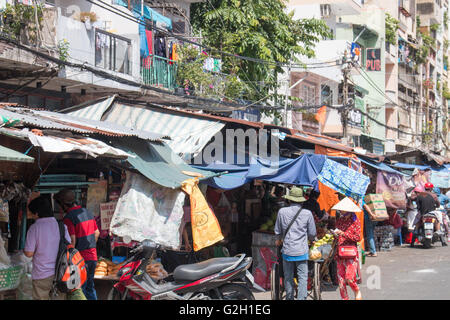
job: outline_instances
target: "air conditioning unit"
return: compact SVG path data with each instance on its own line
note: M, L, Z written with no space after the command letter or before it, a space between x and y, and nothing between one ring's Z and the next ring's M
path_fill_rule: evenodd
M320 5L321 17L329 17L331 14L331 8L330 4L322 4Z

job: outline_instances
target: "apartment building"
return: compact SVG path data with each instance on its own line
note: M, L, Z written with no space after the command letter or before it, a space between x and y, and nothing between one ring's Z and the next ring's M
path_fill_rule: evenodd
M302 81L292 89L288 93L303 100L298 104L303 106L323 104L342 105L344 89L343 84L342 59L347 52L349 59L354 59L355 64L351 71L347 85L349 101L358 109L350 111L346 123L347 134L350 136L349 145L363 148L370 152L384 154L385 142L385 74L384 11L376 1L335 0L335 1L291 0L288 5L289 9L294 11L294 18L314 18L323 19L331 29L333 35L332 39L325 39L317 44L315 48L316 57L312 59L300 57L306 63L320 63L324 61L336 61L335 66L326 66L303 71L291 70L290 86ZM310 124L314 110L292 115L292 126L296 128L342 138L343 134L343 127L341 113L335 108L327 108L325 123L314 126ZM362 53L356 57L352 55L352 50L356 45Z
M168 37L163 33L152 30L152 25L160 30L169 30L179 35L185 36L190 34L189 9L192 0L168 2L164 1L118 0L93 1L81 0L72 1L64 0L52 0L43 2L41 7L31 6L34 2L23 0L15 5L13 0L5 0L0 5L5 13L1 22L0 55L0 93L5 101L15 102L33 107L44 107L52 110L70 106L86 100L113 93L148 96L158 100L162 93L142 89L140 85L147 85L166 90L174 90L176 61L171 60L170 47L176 40ZM7 17L15 15L16 6L35 13L29 16L38 18L40 22L33 18L24 19L22 30L14 29L14 22Z

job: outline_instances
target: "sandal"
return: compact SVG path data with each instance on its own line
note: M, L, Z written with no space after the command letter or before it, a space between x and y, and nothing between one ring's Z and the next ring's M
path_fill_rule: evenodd
M370 257L377 257L377 253L368 253L367 256Z

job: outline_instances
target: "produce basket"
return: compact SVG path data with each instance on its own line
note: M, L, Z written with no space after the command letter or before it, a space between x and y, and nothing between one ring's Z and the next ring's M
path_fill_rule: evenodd
M15 289L19 286L22 274L23 274L23 266L19 265L17 266L16 266L5 269L0 270L0 291L10 290Z

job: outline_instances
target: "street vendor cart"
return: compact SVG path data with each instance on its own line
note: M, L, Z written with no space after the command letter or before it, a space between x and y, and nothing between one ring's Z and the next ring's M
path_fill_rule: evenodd
M337 240L333 240L331 244L325 245L321 252L321 258L310 257L308 261L308 297L310 297L314 300L321 300L321 294L324 285L323 282L324 278L329 275L329 268L330 264L333 260L336 249ZM271 289L271 300L281 300L285 298L284 278L282 265L280 248L278 248L278 257L273 257L276 259L273 263L270 275ZM297 286L297 280L295 277L294 282ZM294 292L296 296L297 292L295 288Z

